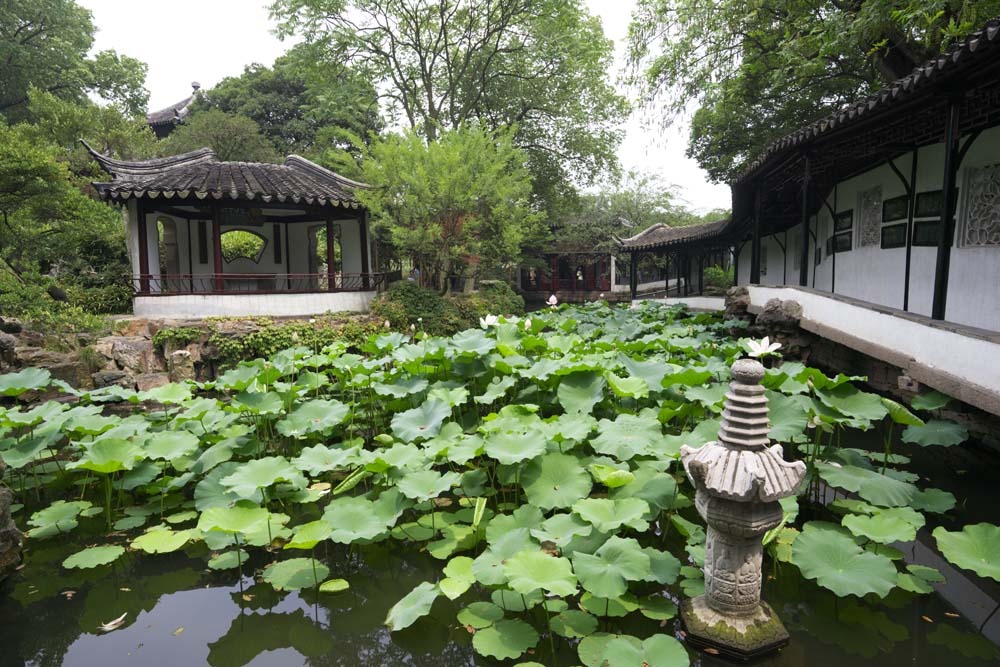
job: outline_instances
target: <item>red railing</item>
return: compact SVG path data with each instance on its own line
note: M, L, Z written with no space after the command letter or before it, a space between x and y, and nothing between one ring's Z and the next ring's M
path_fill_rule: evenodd
M243 274L154 274L133 276L131 282L134 294L142 296L165 296L181 294L265 294L331 292L345 291L349 292L379 290L385 283L386 273L375 273Z

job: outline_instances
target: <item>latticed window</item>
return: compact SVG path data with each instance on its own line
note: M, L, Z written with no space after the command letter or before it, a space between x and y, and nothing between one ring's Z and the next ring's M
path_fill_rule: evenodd
M966 197L963 209L963 222L959 239L959 245L966 247L995 246L1000 244L1000 164L966 169Z
M859 218L858 247L879 246L881 242L882 205L883 201L881 185L859 193Z

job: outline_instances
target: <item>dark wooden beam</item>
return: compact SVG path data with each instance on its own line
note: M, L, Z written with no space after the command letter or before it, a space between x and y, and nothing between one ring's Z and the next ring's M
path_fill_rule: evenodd
M137 235L138 241L138 252L140 283L139 288L141 294L148 294L150 287L149 258L148 233L145 202L140 199L136 201Z
M951 250L954 231L954 216L956 201L955 185L959 158L959 146L960 98L951 96L948 103L946 124L944 170L942 181L943 195L942 220L940 226L937 252L931 317L937 320L945 320L949 279Z
M370 270L369 259L368 236L368 211L363 209L358 218L359 233L361 253L361 266L363 289L369 289L369 276Z
M224 267L221 242L221 210L218 208L212 208L212 230L213 252L213 259L214 287L215 291L220 293L224 291L224 281L223 277Z

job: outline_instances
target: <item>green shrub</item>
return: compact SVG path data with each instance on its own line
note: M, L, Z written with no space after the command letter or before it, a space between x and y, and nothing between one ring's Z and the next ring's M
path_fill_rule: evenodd
M153 336L152 341L155 347L164 352L168 346L173 349L180 349L201 338L206 334L203 330L191 327L183 327L169 328L159 329Z
M57 335L71 333L91 333L101 331L107 328L106 319L102 316L91 313L77 305L53 299L47 292L47 280L29 280L23 283L9 276L0 281L0 313L20 319L27 329L50 335Z
M132 289L126 284L107 284L98 286L70 285L65 289L71 303L90 313L99 314L122 314L131 312Z
M279 351L294 347L305 347L318 352L326 346L342 340L352 346L361 344L371 335L380 332L381 328L375 320L342 319L326 316L306 321L297 320L277 323L267 318L258 318L253 320L260 328L244 335L232 335L215 330L208 339L208 345L216 349L216 358L226 364L234 364L240 361L271 357Z
M489 315L524 315L524 301L505 281L484 281L478 292L467 294L460 293L443 296L433 290L421 287L410 281L401 281L394 284L376 299L372 306L372 315L380 321L388 319L393 329L404 330L411 326L434 335L448 335L467 328L479 326L479 318Z
M734 275L732 266L727 270L720 266L717 265L704 268L704 281L705 291L711 293L723 293L734 284Z

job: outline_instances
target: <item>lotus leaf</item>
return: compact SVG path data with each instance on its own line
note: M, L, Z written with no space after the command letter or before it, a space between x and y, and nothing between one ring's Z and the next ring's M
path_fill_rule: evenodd
M885 397L880 398L887 409L891 420L896 423L911 426L923 426L925 422L900 403Z
M319 592L326 593L337 593L349 589L350 585L345 579L331 579L323 582L319 587Z
M174 531L168 528L160 527L155 527L132 540L131 547L150 554L157 554L170 553L180 549L197 534L197 530L190 530Z
M198 528L201 532L215 531L244 534L258 531L263 527L265 528L270 515L266 509L257 507L236 506L234 507L213 507L203 511L199 519Z
M841 597L849 595L862 596L873 593L879 597L885 597L896 584L897 570L890 559L863 550L847 535L838 528L810 521L798 536L792 546L792 560L806 578L812 579Z
M858 493L862 498L876 505L887 507L901 507L910 505L919 491L914 485L890 477L871 470L852 465L842 465L831 463L817 462L816 467L819 474L828 484Z
M650 392L650 388L645 379L641 377L630 377L622 378L612 372L609 372L605 375L609 385L616 395L634 398L646 398Z
M591 445L596 452L615 457L622 461L630 460L637 455L646 453L663 439L661 426L655 415L639 415L621 414L613 421L603 418L598 425L598 436L591 441Z
M333 528L330 524L322 520L317 520L300 525L295 528L292 538L284 546L285 549L312 549L318 543L326 539L331 535Z
M397 398L403 398L407 396L418 394L424 391L428 388L429 384L427 378L417 377L397 380L393 384L381 383L377 383L373 384L372 388L377 394L385 396L391 396Z
M343 544L350 544L359 540L372 540L387 530L387 524L377 513L375 503L364 498L358 497L344 497L332 501L324 511L323 520L332 525L334 529L330 536L331 541Z
M577 589L576 580L569 559L553 556L542 551L529 549L520 552L507 559L504 565L504 573L508 580L508 585L516 592L526 594L541 590L552 595L565 596L575 595Z
M507 393L510 389L516 385L516 378L511 376L507 376L500 379L495 378L487 387L484 393L474 399L477 404L482 404L487 405L496 401Z
M299 438L317 433L322 434L327 434L344 421L349 413L349 407L340 401L332 400L315 399L301 404L293 410L282 420L277 425L278 432L288 437Z
M937 391L933 390L914 397L911 403L912 409L923 410L937 410L946 406L952 401L951 397Z
M213 570L225 570L234 569L239 567L246 562L249 556L245 550L241 549L237 549L224 552L215 556L208 561L207 566Z
M556 514L547 519L538 527L529 529L531 534L535 539L543 542L548 541L559 547L564 547L576 536L589 536L593 530L593 525L584 521L574 514Z
M845 383L832 388L821 388L817 386L815 394L824 404L844 415L860 420L870 422L875 422L885 417L889 411L878 395L861 391L852 385Z
M668 598L657 595L652 595L639 601L640 606L639 610L642 615L653 620L663 621L674 617L677 612L677 606Z
M938 489L931 488L916 492L909 505L916 510L938 513L944 513L949 511L955 507L956 501L954 495L949 492Z
M243 498L252 498L261 489L271 486L279 482L288 482L295 488L304 488L308 484L304 476L283 457L279 456L270 456L246 462L241 465L230 475L221 479L222 486Z
M41 539L71 531L78 526L77 517L84 511L92 507L92 503L85 501L71 501L57 500L47 507L32 514L27 524L33 527L29 533L30 538Z
M525 432L503 432L490 434L486 439L484 452L504 465L511 465L534 458L544 453L546 448L546 441L542 433L538 431L533 430Z
M582 586L594 595L606 598L616 598L627 592L629 581L639 581L648 577L651 572L650 558L636 540L611 536L605 544L592 555L581 553L573 553L573 567Z
M430 582L422 582L394 605L389 611L384 623L392 632L407 628L420 618L429 613L434 602L441 593L437 586Z
M395 436L406 443L435 437L439 432L443 422L451 413L451 408L446 403L431 398L418 407L395 414L391 421L391 427Z
M94 441L87 446L81 459L68 467L87 469L98 473L105 474L131 469L137 461L141 460L145 455L141 448L130 440L118 438L108 438Z
M473 636L473 646L478 654L502 660L516 658L537 644L539 638L538 634L532 626L520 619L507 619L498 621L493 625L479 631Z
M600 664L609 667L686 667L690 664L687 651L677 639L671 636L660 634L641 641L629 636L619 636L610 639L605 646Z
M643 552L650 558L650 573L644 579L645 581L654 582L662 584L673 584L676 580L681 567L681 563L673 554L650 547L644 547Z
M635 480L635 475L628 470L624 470L610 466L598 464L591 464L587 467L595 480L609 488L617 488L630 483Z
M472 572L473 559L465 556L460 556L451 559L443 570L444 578L438 582L439 589L450 599L454 600L468 590L475 582L475 578Z
M899 541L906 542L914 540L916 536L916 532L924 523L923 516L909 508L892 508L878 511L869 516L863 515L848 515L843 518L842 525L855 535L860 536L881 544L888 544Z
M106 546L99 546L87 548L75 553L64 560L62 564L66 569L78 568L85 569L97 567L111 563L125 553L125 549L117 545L110 545Z
M597 618L590 614L584 611L574 610L568 610L560 613L551 619L552 631L560 636L568 638L582 638L592 634L597 630L598 624Z
M320 444L303 448L298 456L291 460L292 465L299 470L313 476L317 476L324 472L358 464L360 448L355 445L334 448Z
M481 601L472 603L458 612L457 619L462 625L476 629L482 629L491 626L497 621L503 618L504 612L501 608L490 602L483 602Z
M566 412L590 414L594 407L603 397L606 382L602 374L595 371L576 371L563 376L560 380L557 391L557 397L560 404Z
M51 379L51 374L47 369L30 367L14 373L0 375L0 396L16 397L28 391L40 389L48 386Z
M951 446L960 444L968 439L968 431L964 426L950 421L932 419L921 425L911 425L904 430L901 437L902 441L923 446Z
M422 470L415 472L411 472L405 475L397 484L399 491L408 497L418 501L424 501L433 499L446 492L459 483L460 475L454 472L440 473L433 470Z
M771 427L768 436L776 442L788 442L794 440L803 434L807 425L809 416L808 407L810 402L801 400L802 396L786 396L778 392L766 391L768 401L769 417Z
M572 506L573 512L602 532L612 532L623 526L627 526L639 531L644 531L649 528L649 524L643 517L650 509L647 502L638 498L613 499L593 498L587 498L577 502Z
M325 565L312 558L293 558L273 563L264 569L262 578L276 589L286 591L317 587L329 574L329 568Z
M146 453L152 459L174 460L191 454L198 449L199 443L197 436L185 431L164 431L151 435L146 442Z
M480 329L467 329L452 336L451 341L452 346L459 352L466 355L484 356L493 350L496 345L496 341L490 338Z
M580 466L580 462L575 456L558 453L549 453L533 460L526 465L521 476L521 482L530 503L544 510L569 507L589 494L592 487L590 475Z
M1000 561L996 558L1000 550L1000 526L984 523L965 525L961 531L950 532L942 527L935 528L933 535L941 552L950 562L959 567L971 570L980 576L1000 581Z
M522 550L530 548L534 545L527 528L515 528L505 532L495 539L490 540L491 546L480 555L474 559L472 570L477 580L481 583L487 585L501 585L507 582L504 570L504 561Z

